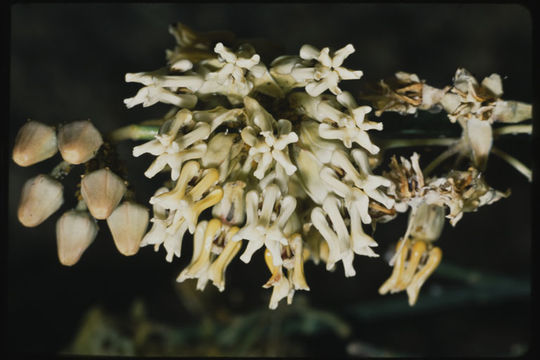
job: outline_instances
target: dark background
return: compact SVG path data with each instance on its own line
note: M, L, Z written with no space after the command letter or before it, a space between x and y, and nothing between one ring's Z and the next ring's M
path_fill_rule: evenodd
M166 107L126 109L122 100L135 94L139 85L124 83L124 73L154 70L165 64L165 49L174 47L174 38L168 34L168 25L179 20L199 31L228 30L257 44L263 39L277 46L278 54L260 52L268 65L275 55L297 54L302 44L339 48L351 42L357 51L346 60L345 67L365 72L361 81L384 78L400 70L415 73L437 88L449 84L457 67L464 67L481 79L495 72L503 76L504 98L532 102L532 21L528 9L517 5L293 4L206 4L202 5L100 4L18 4L11 7L9 150L20 127L29 118L53 125L88 118L103 132L163 114ZM16 220L16 208L24 180L51 169L59 160L58 156L29 168L19 168L9 159L8 191L7 304L8 349L17 352L55 353L66 348L74 337L86 310L96 303L115 316L124 317L135 297L143 300L151 317L175 327L198 323L199 319L179 298L174 279L190 259L189 245L185 245L182 258L167 264L163 250L156 254L149 246L131 258L118 254L104 221L100 221L99 235L76 266L69 268L59 264L56 253L55 222L60 213L76 205L69 192L75 191L77 172L66 180L65 203L61 210L37 228L25 228ZM408 310L373 321L357 319L344 309L364 308L389 300L376 292L391 270L382 260L356 257L356 277L346 279L340 266L334 274L310 263L306 265L306 276L311 292L296 292L295 301L303 295L312 307L338 314L349 323L353 332L345 339L326 334L295 339L307 355L345 354L347 345L357 340L394 351L424 355L505 355L530 346L530 298L525 296L462 302L458 305L414 313ZM492 155L487 174L488 182L498 190L512 189L512 196L465 216L454 229L447 223L438 245L443 249L443 261L470 269L527 280L530 276L531 254L531 184L507 164ZM237 314L267 307L271 291L260 287L269 277L262 260L255 258L248 266L237 260L228 268L226 292L220 294L209 284L206 291L215 302ZM150 157L130 158L132 142L120 145L120 155L130 168L129 178L139 202L145 204L160 182L143 178L143 172L150 162ZM381 253L392 246L405 230L407 216L402 216L376 230ZM530 166L533 162L527 136L509 136L497 145ZM448 289L462 287L433 275L419 297L443 294ZM406 128L419 119L384 114L385 129ZM454 132L442 114L421 116L431 122ZM354 92L357 88L350 80L343 87ZM406 296L402 293L392 296L406 304ZM410 156L412 149L401 153Z

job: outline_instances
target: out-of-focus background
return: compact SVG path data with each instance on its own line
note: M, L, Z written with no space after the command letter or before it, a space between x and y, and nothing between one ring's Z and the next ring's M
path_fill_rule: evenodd
M418 355L483 356L523 354L530 346L531 183L495 155L489 159L488 183L500 191L512 188L512 196L465 216L454 229L447 223L438 245L443 249L443 264L422 289L417 306L409 308L405 294L378 296L377 289L392 270L382 259L356 258L356 277L345 279L341 265L333 273L307 262L305 269L310 292L296 292L293 305L281 303L277 311L267 310L271 290L262 288L269 274L260 255L247 265L236 259L228 268L226 290L220 294L210 283L204 293L197 292L193 281L178 285L174 280L190 260L189 239L184 240L183 258L167 263L163 252L155 253L151 247L142 248L135 257L119 255L103 220L97 238L74 267L64 267L57 261L55 233L56 217L76 204L69 194L76 190L76 175L66 178L66 201L62 209L37 228L25 228L17 222L16 209L24 180L50 170L59 160L58 156L37 165L23 169L8 161L7 351L19 353L48 353L155 355L380 356ZM88 118L103 132L164 114L166 107L126 109L122 100L135 94L139 85L124 83L124 73L154 70L165 65L165 49L174 47L174 39L168 32L168 24L180 21L199 31L228 30L260 47L263 61L268 65L275 55L297 54L302 44L339 48L351 42L357 51L344 62L346 67L363 70L365 76L357 82L379 80L401 70L415 73L437 88L450 84L457 67L465 67L480 79L493 73L502 75L506 99L532 102L532 25L529 10L518 5L498 4L407 5L393 4L206 4L202 5L142 4L20 4L11 7L9 150L20 127L29 118L53 125ZM139 203L146 203L160 182L146 179L142 173L151 161L150 157L130 158L132 142L125 142L118 150L130 169L128 180L134 185ZM449 125L443 114L422 114L417 118L385 113L381 118L388 130L423 126L459 134L458 128ZM375 239L383 256L406 230L405 214L390 223L378 226ZM532 167L531 140L523 134L504 138L496 145ZM427 159L441 149L405 149L398 154L410 156L413 150L422 151ZM342 85L354 94L358 86L349 81Z

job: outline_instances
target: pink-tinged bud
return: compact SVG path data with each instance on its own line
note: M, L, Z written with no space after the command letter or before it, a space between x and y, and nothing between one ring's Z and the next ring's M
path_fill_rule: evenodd
M32 165L49 158L55 155L58 150L55 129L51 127L36 121L29 121L20 129L16 138L12 156L14 162L20 166L25 167Z
M63 204L63 187L61 183L46 175L41 174L36 177L28 180L23 187L18 210L18 219L25 227L34 227L40 224L56 211Z
M122 179L107 168L103 168L84 176L81 182L81 194L86 203L91 214L97 219L106 219L118 205L125 193L126 187Z
M71 266L77 263L84 252L94 240L98 231L98 227L95 220L91 217L89 213L85 211L70 210L64 213L58 220L56 225L57 250L59 261L66 266Z
M89 120L83 120L70 123L60 128L58 134L58 146L64 160L72 164L81 164L93 158L103 143L103 140L99 132Z
M107 218L107 222L116 246L120 253L126 256L130 256L137 253L139 249L141 241L146 232L149 219L148 209L141 205L129 201L125 201Z

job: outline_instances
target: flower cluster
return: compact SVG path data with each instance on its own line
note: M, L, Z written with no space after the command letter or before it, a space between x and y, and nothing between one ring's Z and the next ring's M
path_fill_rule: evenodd
M340 88L342 80L361 79L363 72L343 67L344 60L356 51L351 43L335 51L303 45L298 54L278 57L267 66L251 45L237 42L232 34L224 32L199 33L177 23L169 29L178 44L166 53L167 65L155 71L126 74L125 80L143 85L134 96L123 101L128 108L163 103L173 107L159 122L159 128L141 135L136 125L112 134L111 139L148 140L133 148L133 157L155 157L144 174L151 179L164 172L166 179L148 200L153 209L150 228L147 233L148 214L138 205L128 202L118 205L127 191L124 181L109 169L102 167L85 175L81 182L81 208L78 213L67 213L58 221L59 253L62 263L74 264L98 232L94 219L106 219L119 249L124 255L132 255L141 247L152 245L157 252L163 244L168 263L181 256L184 236L193 240L193 252L190 264L180 272L177 282L197 278L197 288L203 290L209 281L223 292L227 266L237 257L248 264L254 256L263 256L271 275L263 287L272 289L269 307L274 309L284 297L290 303L296 290L310 290L303 268L306 261L323 262L330 271L341 261L346 277L355 276L354 256L378 257L376 240L366 227L390 221L400 213L409 212L409 223L404 236L399 240L392 261L393 273L378 291L382 294L406 291L411 305L415 303L422 285L441 261L442 251L432 243L439 238L446 218L455 226L463 215L510 195L495 190L486 183L484 172L495 133L527 132L523 129L492 130L494 122L516 123L530 118L530 104L501 100L502 88L500 76L493 74L479 84L466 70L458 69L452 86L440 89L428 86L416 75L399 72L392 81L382 81L361 99L373 102L377 118L388 110L410 115L418 110L446 110L449 120L463 127L463 137L454 141L440 159L423 169L415 152L410 159L392 157L387 171L377 174L382 152L391 142L378 141L375 134L383 130L383 122L368 119L372 107L359 104L351 93ZM25 226L36 226L61 205L62 188L55 180L42 175L23 189L19 218ZM53 129L32 122L22 129L13 153L14 161L23 166L54 156L57 145ZM88 162L101 145L100 141L81 140L89 130L87 124L69 136L58 136L58 146L64 159L72 164ZM442 159L454 154L466 155L471 161L466 169L428 177ZM38 215L30 212L42 191L52 198ZM77 227L85 245L63 244L73 227ZM70 261L64 261L66 253L75 254ZM71 138L77 138L78 145L71 144ZM92 154L81 155L81 148ZM80 214L87 206L89 213Z

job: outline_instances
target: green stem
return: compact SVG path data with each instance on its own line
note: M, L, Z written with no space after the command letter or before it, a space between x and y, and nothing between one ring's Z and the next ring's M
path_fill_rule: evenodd
M455 144L460 139L456 138L415 138L411 139L396 139L380 140L379 142L384 149L398 148L403 147L426 146L449 146Z
M517 134L519 133L532 134L532 125L528 124L529 125L513 125L501 127L493 129L493 136L496 137L503 135L510 134Z
M152 140L159 131L159 126L155 126L139 125L132 124L115 130L107 135L108 139L112 142L118 142L126 140Z

